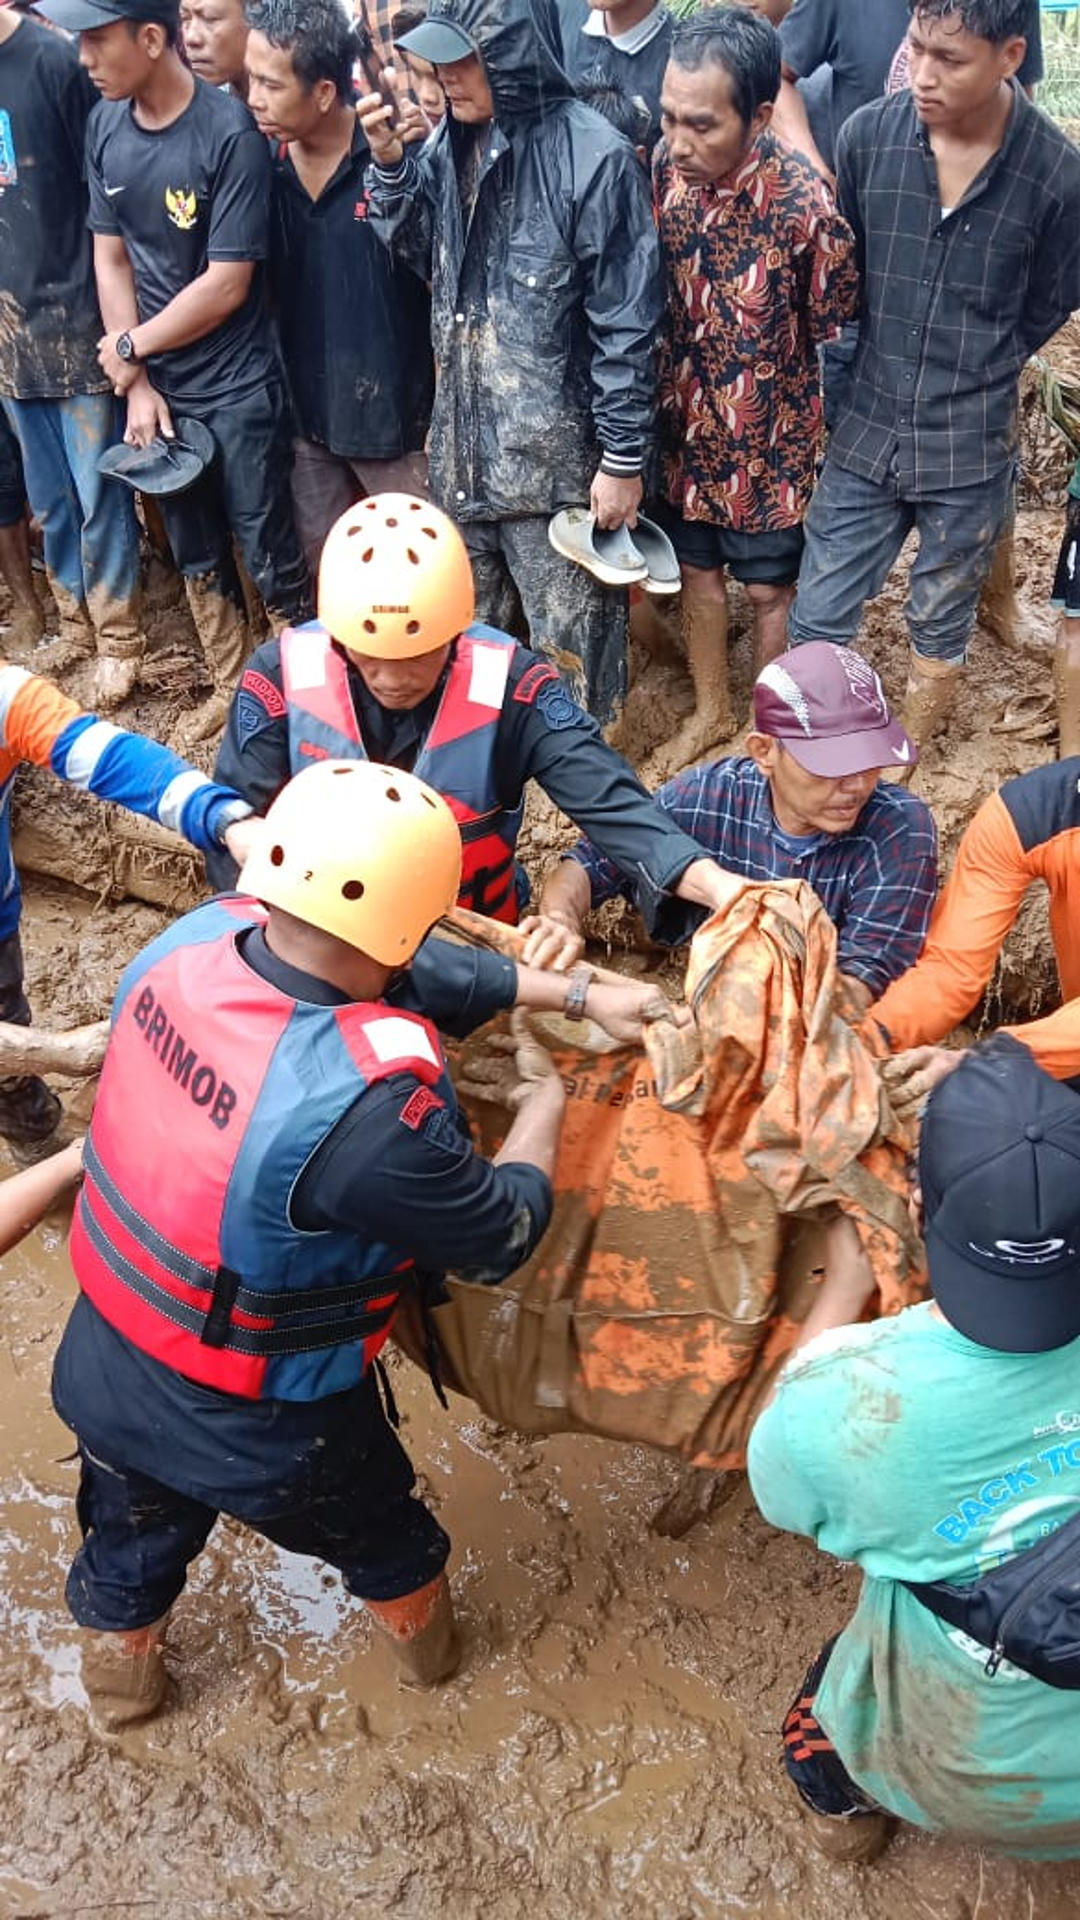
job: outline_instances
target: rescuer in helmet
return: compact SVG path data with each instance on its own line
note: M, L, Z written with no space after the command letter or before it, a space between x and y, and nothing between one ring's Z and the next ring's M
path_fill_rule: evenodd
M724 904L731 884L697 844L658 809L629 767L605 742L595 721L571 698L553 665L501 632L475 622L471 564L460 532L440 510L410 495L381 494L358 501L334 524L324 546L319 574L318 621L287 630L255 650L232 702L215 774L262 812L290 775L324 756L373 759L417 774L444 795L462 832L463 863L459 904L515 924L528 897L528 881L514 859L526 785L531 777L618 867L637 876L647 922L666 892L712 907ZM577 932L534 919L525 957L568 966L582 950ZM230 860L210 857L209 870L215 886L232 884Z
M414 1490L413 1469L385 1416L373 1369L404 1287L429 1285L447 1266L492 1283L526 1260L547 1224L564 1093L556 1073L524 1082L515 1121L495 1163L474 1153L458 1114L435 1024L460 1035L512 1003L557 1009L576 989L558 976L436 940L410 969L424 936L459 895L462 844L449 806L419 779L380 764L328 760L301 773L276 799L241 876L243 891L190 912L148 946L123 974L84 1159L85 1177L69 1245L80 1292L56 1356L55 1407L77 1435L82 1469L77 1511L84 1537L69 1574L66 1598L83 1632L83 1675L93 1709L107 1727L149 1716L166 1695L163 1643L169 1610L222 1510L286 1547L337 1567L419 1682L430 1685L453 1674L461 1652L444 1568L450 1541ZM653 989L589 982L585 1009L619 1039L639 1038L642 1017L665 1008Z

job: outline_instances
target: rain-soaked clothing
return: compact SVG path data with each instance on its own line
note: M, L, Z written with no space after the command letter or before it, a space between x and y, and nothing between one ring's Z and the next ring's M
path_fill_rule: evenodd
M751 1436L748 1465L754 1497L772 1525L810 1536L824 1552L859 1565L865 1575L856 1614L832 1647L812 1709L855 1785L883 1808L921 1826L1028 1858L1080 1855L1080 1768L1075 1737L1076 1697L1006 1664L987 1674L987 1650L925 1608L901 1583L941 1579L965 1586L1072 1517L1080 1501L1080 1447L1076 1445L1078 1341L1048 1353L1011 1354L976 1345L940 1319L927 1302L888 1321L824 1333L794 1356Z
M617 477L635 477L643 467L655 393L653 350L663 304L659 254L646 176L630 148L611 126L577 99L556 55L546 14L535 15L527 0L435 0L428 16L457 24L477 46L492 92L496 115L485 129L473 130L448 116L417 155L409 149L397 170L372 169L370 213L377 232L405 261L431 280L437 381L430 444L431 496L467 530L478 523L488 530L476 540L491 549L503 522L526 521L531 569L571 578L571 564L546 553L546 519L562 506L586 504L598 465ZM607 718L624 693L625 661L584 657L575 622L564 612L555 630L531 633L601 719ZM513 551L500 547L508 572L517 581Z
M1080 759L1079 755L1040 767L1009 781L982 803L962 836L953 869L934 912L922 958L887 989L868 1012L867 1020L883 1028L894 1051L937 1042L971 1011L988 982L1004 940L1032 883L1042 880L1048 891L1049 923L1065 1005L1040 1019L1003 1029L1025 1043L1043 1069L1060 1080L1080 1076Z
M890 1314L919 1297L922 1282L907 1214L903 1143L889 1129L873 1061L845 1019L833 926L808 886L790 883L744 887L728 911L703 926L692 945L686 985L697 1035L660 1023L647 1029L648 1058L628 1050L596 1056L559 1045L568 1102L557 1162L553 1221L535 1256L493 1297L457 1278L448 1280L449 1303L434 1310L448 1383L471 1395L488 1415L526 1432L584 1431L665 1448L697 1466L724 1469L742 1465L750 1426L815 1297L822 1210L838 1206L855 1220L878 1283L874 1312ZM417 1353L411 1328L398 1322L398 1335Z

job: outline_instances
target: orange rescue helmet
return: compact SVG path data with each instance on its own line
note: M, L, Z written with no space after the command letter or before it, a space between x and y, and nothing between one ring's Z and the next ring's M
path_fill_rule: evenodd
M244 892L334 936L389 968L406 964L436 921L454 906L460 886L462 850L459 828L444 798L412 774L373 762L327 760L305 768L286 785L267 811L262 833L244 864L238 885Z
M345 649L380 659L413 658L447 645L474 619L475 596L471 565L463 539L451 519L427 501L408 494L382 493L360 500L336 521L325 540L319 567L318 619Z

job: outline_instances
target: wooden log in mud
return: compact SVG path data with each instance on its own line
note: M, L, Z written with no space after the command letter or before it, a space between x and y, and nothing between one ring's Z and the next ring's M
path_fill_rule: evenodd
M0 1021L0 1078L30 1074L56 1073L68 1076L87 1076L97 1073L102 1063L109 1031L109 1021L103 1020L65 1031L54 1031L38 1026L24 1027Z
M113 901L130 898L180 914L200 903L209 893L202 856L176 834L76 789L59 784L54 775L33 767L22 767L17 781L13 844L18 870L71 883L98 899Z

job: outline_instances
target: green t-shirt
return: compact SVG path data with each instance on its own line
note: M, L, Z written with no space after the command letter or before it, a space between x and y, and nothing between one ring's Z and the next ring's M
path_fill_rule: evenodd
M1004 1664L993 1679L984 1673L987 1651L923 1607L898 1581L946 1578L964 1584L1062 1524L1080 1505L1080 1340L1048 1354L1008 1355L977 1346L939 1319L928 1302L887 1320L823 1335L792 1359L751 1435L748 1464L752 1489L765 1518L778 1527L811 1536L829 1554L857 1563L866 1575L856 1613L834 1648L817 1700L817 1715L852 1777L883 1806L917 1825L996 1845L1015 1854L1046 1858L1080 1856L1080 1699Z

